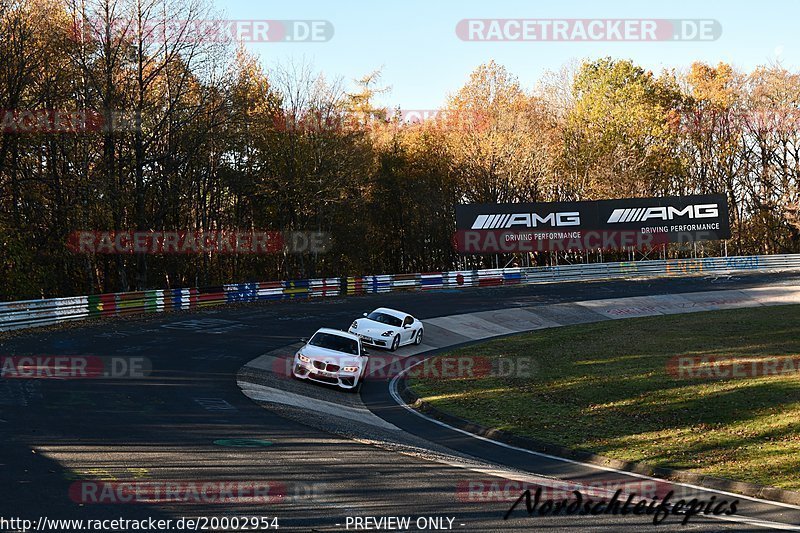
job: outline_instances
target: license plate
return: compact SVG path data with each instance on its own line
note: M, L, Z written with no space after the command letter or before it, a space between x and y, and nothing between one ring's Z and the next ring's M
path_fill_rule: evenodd
M370 337L364 336L361 336L361 339L365 342L373 343L374 341L375 340Z
M336 377L336 374L325 371L318 370L317 373L325 377L329 377L333 378Z

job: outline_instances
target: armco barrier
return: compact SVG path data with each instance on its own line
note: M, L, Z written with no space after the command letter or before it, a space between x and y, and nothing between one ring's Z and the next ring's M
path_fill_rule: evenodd
M444 284L444 273L440 272L435 272L431 273L424 273L420 274L420 290L428 290L441 289Z
M547 267L475 270L356 277L336 278L227 284L215 287L157 290L11 302L0 302L0 332L92 318L112 317L186 310L233 303L340 296L343 292L348 295L384 293L395 291L410 291L543 283L576 280L599 280L625 278L682 276L695 274L800 269L800 254L786 255L728 257L566 265Z

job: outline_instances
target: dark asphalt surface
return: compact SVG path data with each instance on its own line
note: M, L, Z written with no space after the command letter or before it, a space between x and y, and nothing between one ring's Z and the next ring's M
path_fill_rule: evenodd
M255 305L102 322L55 331L33 331L0 341L0 354L7 356L39 354L146 357L154 372L145 379L0 380L0 436L2 440L0 516L37 520L41 515L52 519L177 518L190 516L225 517L278 516L280 528L305 531L343 531L347 516L449 516L456 530L646 531L653 527L648 517L590 516L502 520L507 502L465 502L458 489L471 480L486 479L488 474L416 455L405 454L324 432L261 408L240 393L234 377L241 366L259 355L291 343L323 326L345 329L356 315L380 305L403 309L421 318L518 306L542 305L590 299L740 288L797 279L798 274L755 275L540 285L536 286L393 294ZM95 480L271 481L284 498L272 503L200 503L80 504L70 498L70 486L78 481ZM661 531L763 530L700 517L681 527L674 517L657 528ZM214 444L215 439L263 439L273 444L263 448L238 448Z

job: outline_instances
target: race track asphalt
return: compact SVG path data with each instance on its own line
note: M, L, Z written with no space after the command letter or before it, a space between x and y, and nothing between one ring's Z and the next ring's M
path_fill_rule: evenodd
M521 474L551 474L554 466L505 452L487 452L486 444L436 433L436 428L415 427L433 441L459 452L450 456L442 449L397 449L369 439L354 439L325 431L260 406L241 394L235 376L242 365L260 355L293 343L323 326L345 329L356 315L378 306L396 307L423 318L520 306L540 306L580 300L738 288L800 281L800 274L762 274L563 284L375 295L251 305L84 324L53 331L30 331L0 341L0 354L7 356L36 354L147 357L153 373L144 379L0 380L0 436L2 440L0 517L80 519L214 517L278 516L281 529L305 531L344 531L347 517L383 516L454 517L454 529L476 531L538 530L567 531L644 531L654 527L647 516L586 516L501 519L509 504L501 501L469 502L460 497L460 486L491 476L494 466ZM270 481L283 496L270 503L76 503L75 483L100 479L115 481ZM656 528L662 531L764 530L750 525L697 517L684 527L673 520ZM257 448L230 447L220 440L244 438L266 441L271 445ZM797 523L794 509L789 509L782 515L787 523ZM365 386L365 402L377 393Z

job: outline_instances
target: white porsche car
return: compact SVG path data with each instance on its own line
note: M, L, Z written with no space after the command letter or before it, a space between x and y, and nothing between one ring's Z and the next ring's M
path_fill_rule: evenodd
M410 344L420 345L422 341L424 330L422 323L407 313L387 308L379 308L369 313L364 313L364 318L360 318L354 321L348 331L352 334L357 335L363 343L376 347L387 348L393 351L399 347Z
M360 385L367 367L368 359L366 352L359 337L343 331L325 328L320 328L295 355L292 370L293 376L299 379L312 381L337 386L343 389L356 390Z

